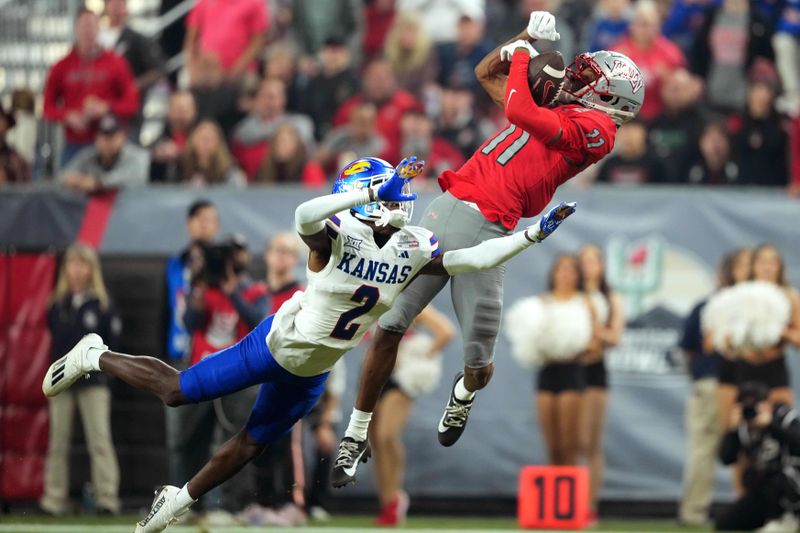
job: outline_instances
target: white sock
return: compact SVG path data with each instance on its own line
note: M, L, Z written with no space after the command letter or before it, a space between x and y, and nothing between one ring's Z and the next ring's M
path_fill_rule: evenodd
M102 354L108 350L104 348L89 347L86 353L86 360L94 371L100 371L99 361Z
M344 435L358 441L365 441L367 438L367 432L372 416L372 412L364 412L354 408L351 415L347 429Z
M455 386L454 390L454 394L457 399L461 401L469 401L473 399L476 393L471 391L465 388L463 375L458 381Z
M175 508L181 510L187 508L197 501L193 498L192 498L188 491L188 482L180 490L176 495L175 500Z

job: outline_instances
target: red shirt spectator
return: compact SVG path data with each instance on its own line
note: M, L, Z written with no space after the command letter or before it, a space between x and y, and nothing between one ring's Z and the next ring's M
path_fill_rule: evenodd
M415 111L406 114L403 118L401 123L402 135L402 156L406 157L414 155L426 161L425 176L436 176L447 170L457 169L465 163L465 159L462 153L452 144L444 138L434 135L434 125L432 119L423 113Z
M365 30L363 44L363 50L366 58L370 58L378 56L383 50L385 40L394 21L396 12L394 4L394 0L378 0L368 5L365 10Z
M369 102L375 105L378 111L377 128L387 141L388 145L386 151L379 156L390 161L397 161L400 155L401 135L400 123L404 114L409 111L422 109L421 105L414 96L407 92L398 88L391 65L386 59L375 59L367 65L364 74L363 91L347 100L337 112L334 118L334 126L339 126L347 123L352 112L363 102Z
M98 25L97 17L92 11L84 10L78 14L75 24L75 43L68 55L56 63L50 70L44 90L44 115L47 120L65 123L66 137L70 153L64 152L67 158L83 146L93 142L99 119L110 112L120 118L126 119L135 116L139 107L139 95L135 80L128 65L123 58L112 52L103 50L97 45Z
M209 355L234 344L248 333L248 328L240 318L238 312L229 298L219 289L210 287L204 290L203 299L204 304L202 322L194 331L192 335L192 351L189 362L192 366Z
M661 82L670 72L685 65L685 59L682 51L676 44L670 41L660 33L660 17L654 3L646 2L640 2L637 6L635 15L629 29L629 35L618 42L612 49L621 52L629 57L637 64L645 79L646 97L638 118L649 122L662 113L663 106L660 88Z
M216 55L220 61L226 73L234 77L241 75L246 71L255 69L254 59L264 45L264 36L268 26L268 13L264 0L199 0L190 13L187 22L187 41L189 49L188 57L194 59L201 53Z

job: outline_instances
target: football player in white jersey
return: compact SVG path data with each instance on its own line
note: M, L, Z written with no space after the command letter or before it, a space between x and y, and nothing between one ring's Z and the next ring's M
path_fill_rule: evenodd
M197 499L235 474L270 442L288 432L318 402L330 369L341 356L358 343L370 326L384 313L407 284L418 274L454 275L494 267L548 236L574 209L574 204L560 204L527 230L485 242L473 248L440 253L435 235L423 228L407 225L416 196L410 193L409 180L421 173L423 163L405 159L396 169L381 159L363 158L348 165L336 180L332 194L302 203L295 212L296 229L310 249L307 272L308 284L237 344L219 352L180 372L155 358L111 352L96 333L85 336L70 352L50 366L42 386L45 396L56 396L89 372L102 371L113 375L134 387L155 394L169 407L211 400L260 383L260 391L245 428L218 449L206 465L181 488L167 485L158 490L149 514L136 525L136 533L160 532L184 514ZM345 475L354 476L356 463L370 456L365 442L349 441L354 465Z

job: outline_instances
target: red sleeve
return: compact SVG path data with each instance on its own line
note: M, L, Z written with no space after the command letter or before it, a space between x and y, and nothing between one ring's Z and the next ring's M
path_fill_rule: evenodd
M562 127L562 134L560 139L551 145L552 148L565 153L565 156L577 166L583 166L597 162L607 155L613 148L616 131L616 126L612 119L601 112L585 108L573 107L559 113Z
M124 58L115 55L114 57L116 68L117 97L110 102L112 112L119 117L124 118L129 118L135 116L139 109L139 93L135 79L126 60Z
M268 13L266 3L261 0L254 0L251 16L249 19L250 30L251 36L261 33L267 30L268 26Z
M523 50L517 50L513 56L506 88L505 101L505 115L509 121L532 135L541 142L546 144L553 140L559 133L561 126L558 115L551 110L537 106L533 99L528 84L528 67L530 60L529 53Z
M796 117L792 122L790 136L790 153L791 169L790 184L797 187L800 187L800 117Z
M43 112L44 116L47 120L59 122L65 118L66 111L61 101L63 72L62 62L57 62L50 70L44 89L44 101Z
M305 187L311 187L313 188L325 186L326 180L325 174L319 163L315 161L309 161L303 168L301 179L302 183Z

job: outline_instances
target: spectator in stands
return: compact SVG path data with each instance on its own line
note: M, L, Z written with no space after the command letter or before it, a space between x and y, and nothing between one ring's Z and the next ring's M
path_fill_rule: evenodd
M69 188L89 193L99 192L104 190L124 188L147 185L150 157L148 152L128 141L124 130L116 117L109 114L101 119L93 146L86 147L77 154L62 171L60 181Z
M113 52L103 51L97 43L99 29L98 16L88 9L81 9L75 19L75 42L70 52L50 69L44 89L44 116L47 120L64 123L66 143L62 156L62 163L66 163L79 151L93 143L100 119L110 112L122 120L132 118L139 110L139 95L134 78L126 61Z
M328 173L336 173L348 163L358 158L372 156L382 156L388 147L387 140L377 131L377 112L374 104L365 102L357 106L351 114L348 124L335 128L328 133L318 151L317 158Z
M465 87L443 88L440 94L439 112L435 119L436 135L446 140L458 148L465 158L469 158L480 145L483 140L479 131L478 123L474 109L474 97L471 91Z
M392 161L399 160L401 138L400 123L401 118L407 111L421 109L420 103L409 93L398 87L396 78L393 73L391 64L387 59L380 58L373 60L367 64L364 70L362 91L349 99L338 109L334 118L334 126L339 126L348 122L352 113L361 103L366 102L374 104L377 110L377 124L378 130L388 143L388 147L384 154L384 159Z
M322 139L330 131L336 110L349 98L357 92L359 87L359 81L352 69L350 53L343 40L333 37L326 40L319 54L320 71L307 82L301 96L301 111L310 116L314 124L317 139Z
M415 13L403 12L396 17L386 38L385 55L390 62L394 73L397 77L400 87L421 99L428 86L436 81L438 70L437 58L433 48L431 38L426 32L421 20Z
M775 101L778 85L777 78L768 75L751 80L747 88L747 104L738 133L733 137L732 143L739 165L740 175L738 183L750 185L766 185L783 186L787 185L787 136L780 117L775 109Z
M637 64L644 76L647 96L638 116L647 123L657 117L662 111L661 87L662 81L672 71L683 66L685 62L683 54L678 46L662 35L659 28L661 23L657 5L651 0L639 0L635 5L633 18L627 36L611 48L627 55Z
M31 180L30 166L26 160L11 146L7 142L7 134L9 130L15 127L16 121L13 115L5 110L0 103L0 187L7 183L16 183L27 182Z
M75 408L80 412L91 466L92 480L98 512L117 514L120 510L119 491L119 468L111 434L111 395L108 385L109 376L95 373L63 394L49 399L50 415L50 435L44 479L44 493L40 501L41 508L50 514L61 515L69 513L69 455ZM117 349L121 330L121 323L106 290L97 253L88 246L76 244L67 249L50 302L47 319L52 339L51 352L53 361L63 356L85 335L91 333L99 334L112 350Z
M739 177L739 167L731 158L731 143L725 125L717 121L712 121L705 125L699 138L697 155L688 167L687 178L688 183L718 185L735 183Z
M364 14L365 22L365 29L363 41L363 50L365 59L371 59L378 56L383 52L386 40L395 22L397 11L395 8L396 0L376 0L367 4Z
M701 31L709 15L719 4L721 0L674 0L662 25L662 33L668 38L678 44L685 54L689 54L693 48L697 34Z
M588 26L585 30L586 36L586 43L583 49L591 52L599 50L607 50L626 35L630 21L630 10L631 4L630 0L601 0L595 10Z
M332 37L346 39L353 58L357 60L361 57L362 34L364 30L363 3L359 0L293 0L293 22L295 33L295 41L299 48L302 55L313 56L317 54L326 40Z
M263 0L199 0L192 9L187 20L187 31L184 52L190 70L204 67L196 62L204 55L211 55L218 58L225 76L232 79L239 79L247 72L256 70L256 59L261 52L265 42L265 35L269 22L266 4Z
M34 166L36 153L38 122L36 116L36 97L30 89L25 88L12 90L10 115L17 124L8 132L6 140L25 160L30 166Z
M260 183L300 183L308 187L318 187L325 184L325 175L319 163L310 159L296 129L289 122L280 125L269 142L270 148L267 156L259 167L254 181Z
M485 0L446 0L397 0L396 8L398 12L413 12L418 14L425 25L427 33L432 37L435 43L454 43L457 39L459 19L466 9L472 12L483 11L486 4Z
M793 197L800 197L800 116L791 119L790 128L789 146L790 158L790 183L788 193Z
M738 112L744 107L746 99L747 74L757 57L772 59L773 54L770 42L771 25L764 15L757 9L751 8L748 0L725 0L711 12L697 36L691 55L691 70L706 80L706 99L713 109L726 113Z
M800 0L785 0L772 42L775 55L775 60L783 85L783 94L780 101L780 109L785 113L793 117L800 117Z
M308 116L286 112L286 86L284 82L278 79L265 79L261 84L253 102L251 113L237 125L233 134L233 151L237 159L249 178L254 178L259 167L266 156L269 144L269 139L274 136L279 126L285 123L291 124L297 131L308 151L312 153L314 146L314 126Z
M178 165L187 145L188 139L197 119L197 111L195 101L191 91L177 91L170 96L165 127L161 137L151 146L151 154L152 162L150 172L150 181L155 182L171 182L178 181Z
M136 80L140 93L144 94L162 75L163 62L160 50L155 42L132 29L128 24L127 0L105 0L105 14L107 18L108 25L100 31L98 38L99 42L104 49L114 51L126 59Z
M495 47L485 38L485 14L482 8L473 8L467 9L462 5L462 13L457 26L457 37L455 42L437 44L437 56L439 68L438 83L443 86L456 85L469 85L475 92L482 90L474 73L475 66Z
M686 181L687 162L694 159L697 149L700 133L705 120L703 111L699 104L702 93L702 82L684 69L678 69L665 78L661 87L661 94L663 102L663 112L650 124L649 141L652 152L662 167L664 181L672 183L682 183Z
M623 125L618 129L613 153L604 159L599 170L597 181L618 184L634 184L657 183L664 181L661 164L648 150L647 137L647 128L642 122L634 120Z
M426 161L424 177L436 177L445 170L457 169L464 164L465 159L459 150L448 141L434 134L433 120L421 111L410 111L404 115L401 124L402 137L401 156L407 157L415 155L420 159Z
M194 186L217 185L227 185L244 186L247 178L240 168L236 166L230 153L219 125L210 120L201 120L194 129L189 138L187 147L181 159L180 166L180 181Z
M301 83L306 84L309 80L299 80L297 54L291 46L272 45L268 47L264 60L264 79L271 78L278 79L284 82L286 89L286 109L293 111L299 110L300 102ZM261 79L255 81L254 85L256 90Z
M191 73L191 90L196 102L198 119L209 119L219 124L225 134L226 138L230 136L233 129L240 119L242 115L239 104L240 93L237 85L226 80L219 60L214 55L204 54L195 59L195 67Z

